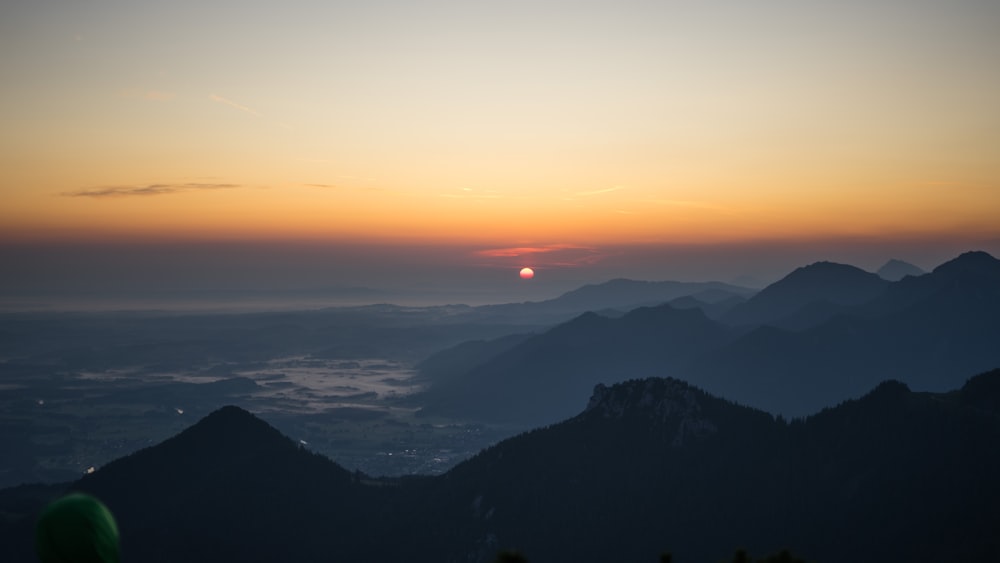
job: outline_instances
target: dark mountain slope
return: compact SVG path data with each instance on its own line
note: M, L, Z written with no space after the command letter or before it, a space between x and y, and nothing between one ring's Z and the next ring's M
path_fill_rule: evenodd
M503 350L503 345L479 347L490 354L463 356L461 365L419 399L427 404L427 413L514 423L526 426L550 423L571 414L595 384L649 376L674 376L693 382L718 395L786 416L804 416L861 394L887 378L898 378L916 389L941 391L961 385L963 377L1000 365L1000 261L984 253L966 253L923 276L888 283L853 267L823 263L799 269L742 305L774 303L783 312L803 304L774 324L739 332L709 320L696 309L677 310L671 307L641 308L616 320L588 314ZM845 303L871 298L861 304L839 305L829 300L807 301L820 294ZM678 304L691 306L692 298Z
M445 477L449 491L474 517L465 524L481 543L517 547L541 560L604 561L642 561L658 550L671 550L678 561L720 560L735 543L760 554L786 547L819 561L989 561L1000 554L1000 539L993 532L1000 523L1000 487L994 475L1000 468L1000 455L993 446L1000 440L1000 412L973 409L962 396L911 393L902 383L888 382L866 396L789 426L761 412L720 401L676 380L645 380L598 388L586 412L566 422L505 441L456 468ZM968 386L989 387L999 399L1000 371L993 371Z
M572 415L586 399L594 385L601 382L611 383L635 377L681 374L688 362L731 338L729 330L705 317L699 309L678 310L666 305L636 309L616 320L589 313L526 340L462 375L435 385L420 399L425 405L424 413L495 422L513 423L528 427L552 423Z
M917 277L908 277L890 285L884 295L867 306L864 313L868 316L879 316L903 310L928 301L935 310L940 311L956 304L961 306L960 313L972 312L983 309L978 305L968 306L984 301L987 308L995 306L1000 296L1000 260L980 250L965 253L935 268L931 273Z
M116 461L78 482L73 489L92 493L105 501L119 520L126 560L153 562L182 560L215 561L276 561L276 553L297 561L320 561L335 553L350 555L349 560L359 560L358 539L372 533L377 517L367 489L358 484L350 473L327 459L303 449L263 421L238 408L226 406L170 440ZM323 542L306 542L309 537L323 538ZM179 551L169 546L184 546Z
M712 303L735 297L745 298L754 294L757 290L716 282L641 281L624 279L616 279L600 284L586 285L566 293L554 299L544 301L481 306L476 308L476 312L489 318L544 318L554 322L563 322L584 312L614 309L625 311L644 306L656 306L684 296L695 296L702 301Z
M716 301L706 301L696 296L685 296L667 302L673 307L679 309L684 309L697 308L702 310L709 319L717 320L738 305L747 301L742 297L735 296Z
M1000 554L1000 480L1000 409L1000 369L973 378L961 390L944 394L914 393L899 382L886 382L864 397L790 424L759 411L720 400L675 379L648 379L597 387L585 411L570 420L499 443L440 477L370 482L302 449L250 414L235 408L219 410L175 438L111 464L72 486L98 495L110 505L121 525L125 561L345 561L488 562L499 549L517 547L533 561L649 561L665 550L681 562L718 561L743 546L753 553L773 553L784 547L817 561L995 561ZM0 492L0 540L5 546L5 561L30 562L30 518L15 519L16 514L31 514L51 492L23 487Z
M919 278L909 277L889 285L884 293L864 306L854 308L851 315L841 314L818 326L795 332L764 327L753 331L694 363L687 377L716 394L784 415L802 416L864 392L886 378L898 378L917 389L941 391L961 386L963 374L982 372L1000 364L1000 263L985 253L966 253Z
M833 315L825 310L835 311L846 306L858 305L870 301L884 291L889 283L875 275L852 266L827 262L819 262L795 270L787 276L762 290L746 302L735 307L721 318L730 325L755 325L779 322L787 317L792 317L803 308L812 305L823 304L824 314L812 316L811 324L817 324Z
M468 341L433 354L416 366L421 378L433 384L439 384L460 377L469 371L514 347L531 337L531 334L516 334L486 341L482 340Z

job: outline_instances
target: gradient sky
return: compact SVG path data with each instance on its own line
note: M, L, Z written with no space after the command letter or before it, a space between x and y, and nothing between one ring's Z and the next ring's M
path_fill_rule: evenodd
M894 255L928 268L966 248L1000 252L1000 4L994 0L872 0L862 1L758 0L686 2L264 1L10 0L0 5L0 239L22 290L58 276L68 286L91 252L111 276L154 259L184 271L186 248L216 248L218 257L258 254L258 265L316 277L298 286L373 285L411 273L424 284L484 283L499 270L514 277L520 265L536 265L538 287L551 270L566 284L618 277L669 279L776 275L797 260L837 259L872 268ZM292 255L315 261L326 251L339 267L321 274L279 260ZM206 287L206 282L180 276L177 287ZM373 260L407 265L390 271L369 266ZM697 269L707 255L730 264ZM215 265L238 263L192 257Z

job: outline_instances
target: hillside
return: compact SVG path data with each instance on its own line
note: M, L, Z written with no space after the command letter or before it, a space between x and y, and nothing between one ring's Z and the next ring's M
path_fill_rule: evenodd
M570 416L585 402L593 386L602 382L614 382L635 377L658 376L683 373L686 366L700 354L720 345L731 337L729 329L707 318L700 309L676 309L668 305L636 309L619 318L612 319L592 313L587 313L545 332L520 341L500 353L494 350L484 363L475 366L459 377L441 378L420 398L425 414L516 424L526 427L553 423ZM475 363L466 359L466 366Z
M797 270L731 310L722 320L756 319L756 323L736 328L706 317L699 309L678 310L671 306L638 309L616 320L588 314L529 338L489 348L489 354L461 356L464 373L452 372L435 383L423 398L428 413L529 426L552 423L571 414L595 383L614 383L633 378L673 376L689 381L719 396L787 416L804 416L861 394L886 379L895 378L919 390L943 391L961 385L966 376L1000 366L1000 261L985 253L970 251L923 275L891 283L851 266L820 262Z
M760 291L746 302L735 307L721 318L730 325L758 325L779 322L800 312L806 307L821 307L832 312L820 315L809 324L816 324L829 317L835 311L842 307L866 303L884 291L889 283L877 276L853 266L828 262L818 262L795 270L780 280ZM802 326L801 320L796 325Z
M719 282L646 281L623 279L615 279L599 284L589 284L563 294L556 298L544 301L481 306L475 308L476 313L486 319L517 320L532 319L536 321L546 320L553 323L566 321L585 312L595 312L605 310L628 311L639 307L659 305L682 297L693 297L707 304L714 304L731 299L742 300L754 294L756 290Z
M971 378L960 390L941 394L912 392L900 382L885 382L865 396L792 423L719 399L676 379L644 379L596 388L584 412L559 424L501 442L439 477L386 481L349 474L334 463L305 451L253 415L230 406L214 413L176 437L108 465L67 488L92 492L105 500L119 518L126 561L330 561L491 561L498 549L517 547L533 561L649 561L667 550L680 562L718 561L742 546L752 553L772 553L784 548L817 561L994 561L1000 552L998 504L1000 500L1000 451L1000 369ZM21 488L0 491L0 538L12 563L30 562L30 520L42 501L58 492Z
M961 255L921 277L911 277L889 284L877 298L819 325L800 331L758 328L705 357L695 364L686 377L712 392L774 412L800 417L860 394L886 378L896 378L919 390L943 391L963 384L963 374L978 373L1000 364L1000 276L1000 262L988 254L972 252Z

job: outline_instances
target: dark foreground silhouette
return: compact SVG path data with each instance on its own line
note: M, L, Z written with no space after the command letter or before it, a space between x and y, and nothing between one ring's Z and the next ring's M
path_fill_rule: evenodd
M10 563L35 561L30 539L35 516L44 504L69 490L88 492L105 501L119 520L123 561L285 561L308 562L344 561L489 562L502 550L515 548L534 562L655 561L658 553L670 552L679 563L724 560L740 545L749 553L795 553L816 561L1000 561L1000 448L1000 369L971 378L961 389L946 393L918 393L890 380L864 396L807 418L790 422L714 397L675 379L645 379L596 388L587 409L569 420L501 442L439 477L376 479L350 471L298 445L255 416L234 406L220 409L172 439L116 461L74 483L60 486L26 486L0 491L0 542Z

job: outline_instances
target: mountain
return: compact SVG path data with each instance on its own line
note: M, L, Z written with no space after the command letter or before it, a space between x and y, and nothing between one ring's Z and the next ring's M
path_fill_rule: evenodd
M418 377L438 385L457 379L480 364L516 346L533 335L527 334L514 334L490 340L476 340L468 341L435 353L416 365Z
M117 460L71 485L70 489L92 494L103 500L114 513L121 532L123 561L325 561L331 558L353 561L380 560L369 556L377 554L389 560L404 555L389 549L372 549L382 538L381 518L390 506L381 500L383 490L362 484L361 479L328 459L308 451L250 413L236 407L226 407L212 413L174 438Z
M563 422L500 442L439 477L373 481L304 450L252 415L231 407L216 412L176 437L111 464L68 487L99 495L115 513L122 531L124 561L347 561L487 562L501 549L518 548L532 561L650 561L666 550L681 562L719 561L741 547L759 555L786 548L813 561L995 561L999 555L1000 453L1000 369L971 378L958 392L917 394L895 380L883 383L863 397L791 423L718 398L676 379L651 378L597 386L583 412ZM57 491L22 488L0 491L0 536L7 562L30 562L30 516Z
M1000 364L1000 261L983 252L969 252L939 266L929 274L888 284L878 297L813 327L797 331L766 327L757 328L695 362L686 376L711 392L786 416L802 416L856 395L887 378L897 378L920 390L942 391L962 384L961 374L978 373Z
M786 547L818 561L855 560L986 561L1000 553L1000 539L991 531L1000 521L994 508L1000 489L993 473L1000 468L1000 456L992 446L1000 436L998 412L971 404L968 395L983 397L975 388L999 384L1000 370L976 378L960 394L915 394L898 382L885 383L864 397L790 425L758 411L715 398L677 380L650 379L597 388L586 412L564 423L505 441L453 470L449 477L477 499L480 512L493 515L480 533L494 533L499 545L516 545L539 560L648 561L650 552L670 549L678 561L720 560L734 543L760 554ZM531 531L551 528L554 521L563 535L550 539ZM601 533L578 533L593 526L599 520Z
M895 259L891 259L876 271L877 275L882 278L889 281L898 281L907 276L919 276L927 273L918 267L910 263Z
M754 294L756 290L719 282L640 281L625 279L616 279L600 284L583 286L553 299L546 301L479 306L476 311L487 318L514 318L518 319L540 317L556 322L565 321L582 313L611 309L626 311L643 306L659 305L681 297L692 296L703 302L711 304L735 297L746 298Z
M743 297L737 296L728 297L718 301L705 301L694 296L685 296L667 302L676 309L685 309L696 308L701 310L709 318L716 320L720 318L735 307L746 301Z
M260 419L237 407L226 407L212 413L174 438L116 461L78 482L73 489L95 494L111 507L122 528L123 550L129 560L153 561L170 560L155 547L167 543L185 546L185 551L197 552L199 559L258 561L260 552L287 551L293 559L310 556L311 548L300 553L295 545L283 545L282 533L276 534L291 519L297 520L297 534L324 534L324 529L337 529L357 534L364 519L364 502L351 473L325 458L307 451ZM346 550L350 548L335 534L327 538L329 549Z
M589 312L541 334L532 336L499 353L494 349L492 354L460 376L451 375L434 380L432 387L417 399L424 405L423 414L511 424L526 427L549 424L572 415L597 383L611 383L635 377L658 376L684 372L685 366L703 353L726 342L732 335L729 329L707 318L700 309L675 309L667 304L656 307L640 307L614 320Z
M930 302L931 306L939 310L975 300L985 299L987 308L995 305L1000 281L1000 261L987 253L978 251L964 253L957 257L936 267L930 274L917 277L908 277L890 285L890 290L877 302L868 307L869 316L900 311L922 302ZM971 308L966 306L961 310L962 314L982 311L982 307L974 304Z
M428 371L431 387L423 397L426 413L526 425L548 424L569 415L596 382L612 383L638 377L671 376L682 378L720 396L785 416L805 416L864 392L886 378L896 378L920 390L942 391L960 385L964 376L1000 366L1000 261L985 253L970 251L924 275L890 283L855 267L829 263L818 263L798 269L723 315L722 321L756 323L735 328L708 318L698 308L679 310L671 306L640 308L616 320L588 314L508 347L493 346L488 353L463 355L461 368L438 380ZM690 307L692 299L682 299L676 304Z
M798 315L802 316L803 308L812 307L815 311L807 316L812 320L804 323L800 320L795 322L796 327L817 324L827 319L845 306L859 305L871 300L884 291L889 282L853 266L828 262L818 262L797 269L780 280L768 286L742 304L736 306L721 318L729 325L748 325L771 324Z

